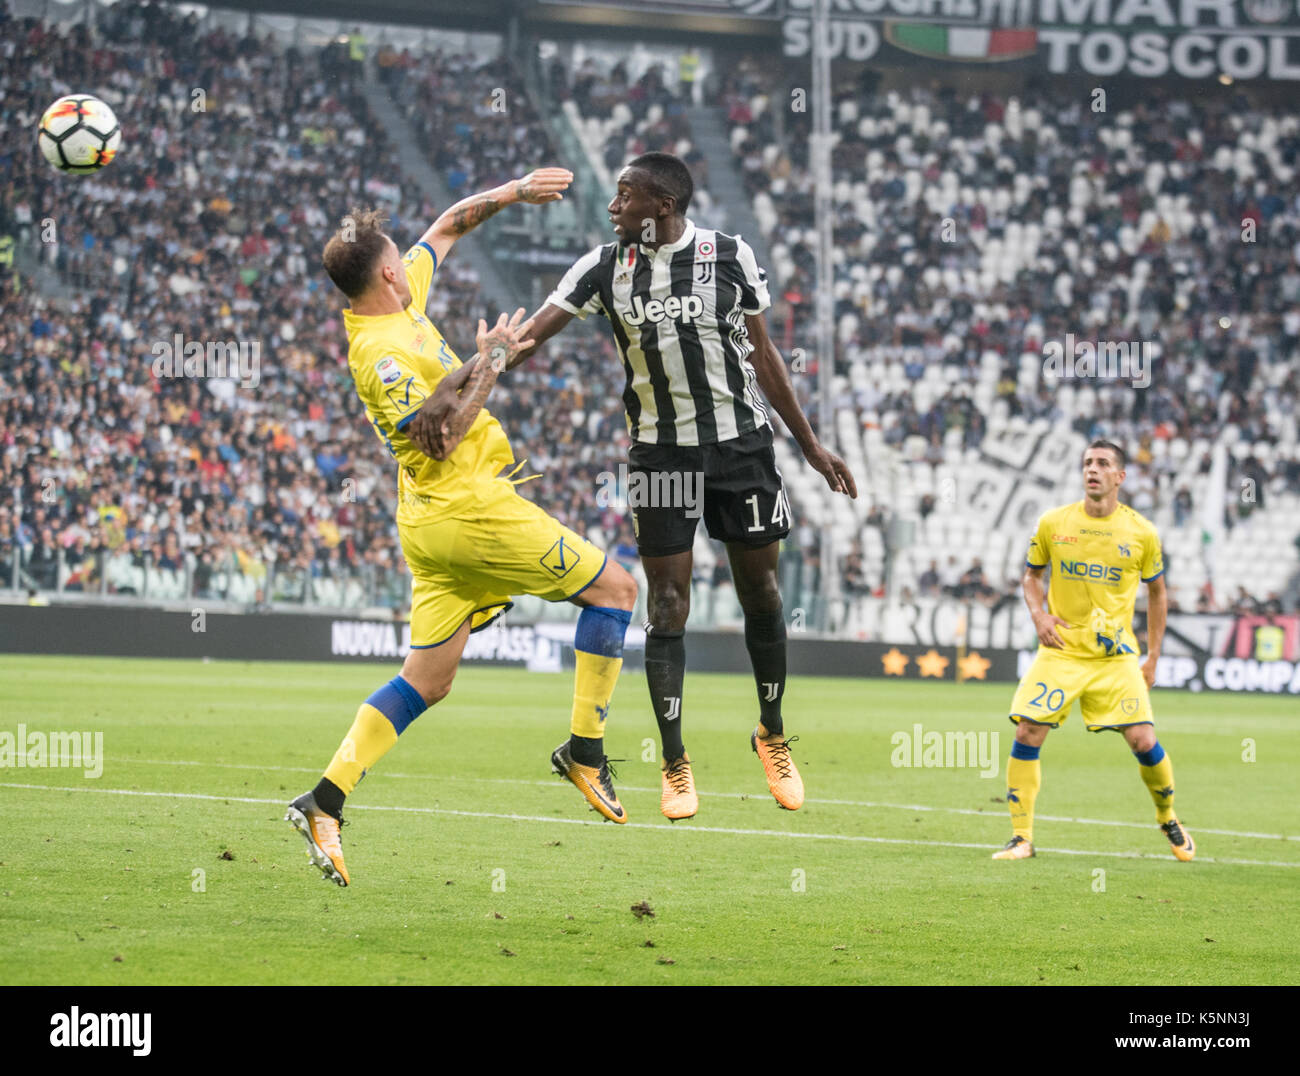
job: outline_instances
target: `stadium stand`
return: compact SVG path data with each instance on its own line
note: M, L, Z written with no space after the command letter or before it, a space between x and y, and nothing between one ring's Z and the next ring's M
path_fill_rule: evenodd
M970 490L998 477L995 465L1028 468L1027 444L1081 446L1102 434L1130 446L1129 501L1162 528L1176 606L1219 610L1247 591L1259 605L1294 608L1300 514L1300 458L1296 422L1300 270L1300 124L1289 107L1226 94L1214 100L1154 94L1099 123L1078 95L1045 91L1028 100L919 86L880 92L866 72L835 90L836 433L869 492L855 518L796 466L787 468L797 503L818 522L832 509L855 572L882 584L888 555L891 592L949 589L982 560L994 592L1019 574L1027 526L970 503ZM785 347L812 340L813 222L807 114L781 108L796 78L744 60L725 72L721 103L729 114L735 158L771 246ZM1061 379L1045 368L1045 345L1068 334L1095 344L1147 342L1155 371L1150 387L1134 393L1123 378ZM914 545L888 549L888 528L870 526L864 517L879 505L918 536ZM1058 503L1078 496L1077 471L1068 466L1044 477ZM931 566L942 550L978 550L978 558ZM1269 234L1267 247L1244 242L1246 222Z
M784 560L787 607L807 606L821 584L820 526L833 511L840 631L880 638L890 600L946 595L994 609L1014 598L1027 526L1013 512L1015 476L1034 472L1043 499L1077 496L1071 452L1101 433L1132 447L1131 500L1163 529L1175 601L1185 609L1295 608L1300 499L1296 420L1300 334L1300 134L1285 109L1241 100L1152 99L1099 126L1080 105L1045 93L1032 101L915 87L904 93L848 82L837 91L836 438L864 488L857 504L834 501L785 440L777 443L799 522ZM15 495L0 512L0 587L336 607L403 606L409 586L391 522L392 476L350 389L337 298L318 267L318 251L344 209L359 199L389 206L394 234L411 238L438 212L407 182L356 84L363 74L342 43L308 47L207 28L167 8L124 2L101 13L93 42L85 27L10 18L0 30L0 130L7 146L23 145L51 93L92 86L126 117L130 149L105 173L75 184L53 182L33 153L0 153L0 235L14 238L18 268L4 273L0 348L0 482ZM553 64L548 86L605 176L643 148L692 153L683 105L689 97L726 110L738 168L772 252L773 336L786 352L810 339L813 269L806 115L774 108L789 92L782 73L742 62L719 70L716 96L655 72L665 62L587 45L576 65ZM490 404L539 478L521 489L631 566L635 551L625 511L597 493L627 454L619 364L607 339L579 332L502 380ZM554 151L525 88L502 60L464 52L379 50L376 75L425 138L431 162L459 194L533 168ZM1079 339L1153 342L1159 371L1146 392L1043 376L1043 345L1072 331ZM152 347L180 332L188 339L259 342L259 384L154 377ZM474 321L494 310L472 269L454 257L440 271L428 312L462 355L471 351ZM702 537L697 545L695 613L704 621L735 621L725 561ZM1245 218L1271 233L1267 250L1221 240ZM365 165L339 168L335 147L363 145ZM510 124L492 112L495 89L510 98ZM33 287L34 275L51 272L61 287ZM795 380L812 414L811 376Z
M688 111L693 98L701 94L707 71L689 66L695 50L663 48L653 52L644 45L619 49L609 45L577 43L554 55L545 67L547 88L574 129L604 190L613 192L616 177L625 163L642 153L654 151L672 152L689 164L696 187L690 211L692 216L725 228L725 211L710 194L707 159L695 144ZM696 75L688 81L671 72L691 70Z
M342 304L317 267L319 249L361 184L367 197L389 206L395 234L413 233L437 213L407 189L336 168L330 147L371 141L376 153L369 176L400 176L352 86L359 74L336 45L305 52L216 30L202 35L167 9L120 5L101 21L99 48L89 48L85 27L56 28L36 19L14 21L5 30L6 138L24 139L48 97L52 69L77 85L96 85L130 122L131 151L100 176L74 184L52 183L28 154L6 155L3 229L68 283L66 300L42 297L21 273L6 280L0 481L18 493L0 528L4 585L173 600L194 597L243 603L304 602L329 606L405 605L408 585L391 518L391 474L351 391L338 310ZM542 478L522 490L631 561L630 526L617 506L596 504L598 481L626 449L617 370L580 339L520 371L493 396L492 407ZM150 346L181 328L188 339L256 340L262 345L257 391L237 390L231 381L154 378ZM441 269L428 311L462 355L472 350L473 325L488 309L473 272L454 257ZM465 151L445 163L466 170L460 187L491 184L530 165L497 156L501 142L461 140ZM201 146L192 166L172 163L182 123L187 144ZM168 209L165 223L135 227L141 204ZM434 58L414 74L447 75L461 60ZM39 224L47 218L62 222L56 243L41 243ZM183 87L206 86L205 112L195 113ZM272 138L251 121L265 113L282 117ZM193 35L198 42L180 62L172 45ZM140 323L121 316L123 308L145 312ZM45 57L35 66L21 60L25 51Z

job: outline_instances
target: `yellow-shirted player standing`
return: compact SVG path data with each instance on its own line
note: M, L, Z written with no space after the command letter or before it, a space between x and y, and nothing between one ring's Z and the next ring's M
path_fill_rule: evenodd
M344 799L418 715L448 694L467 638L510 608L511 595L525 593L582 606L574 637L577 666L570 738L551 754L551 768L577 786L592 807L613 822L626 822L603 750L604 723L622 662L623 639L638 592L634 579L599 549L517 493L506 471L516 461L503 429L483 405L500 372L530 341L522 308L490 329L479 321L478 354L463 364L424 312L433 276L457 239L508 204L557 201L573 179L567 169L547 168L459 202L443 213L404 257L383 230L384 218L375 210L354 210L324 249L323 262L332 280L351 301L343 317L349 341L349 367L368 419L398 466L397 528L412 578L411 647L399 675L368 697L318 785L291 803L286 818L305 836L310 859L330 881L349 884L338 835Z
M1039 751L1049 731L1064 722L1077 698L1087 731L1119 730L1139 762L1140 774L1155 803L1157 819L1179 861L1194 858L1195 844L1173 813L1174 786L1171 762L1155 735L1148 689L1153 685L1166 622L1167 597L1160 540L1155 525L1117 499L1127 463L1122 447L1101 439L1087 447L1083 460L1084 500L1044 512L1029 546L1022 587L1041 645L1014 696L1009 716L1017 728L1007 771L1007 798L1015 835L993 859L1023 859L1036 855L1032 844L1034 804L1040 783ZM1139 582L1146 584L1148 653L1141 665L1131 621ZM1051 574L1045 610L1042 572L1050 566Z

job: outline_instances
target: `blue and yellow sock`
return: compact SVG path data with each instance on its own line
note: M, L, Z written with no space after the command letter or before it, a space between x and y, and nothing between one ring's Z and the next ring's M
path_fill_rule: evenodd
M1041 780L1040 747L1033 747L1017 741L1013 744L1007 768L1007 800L1013 826L1013 833L1032 844L1034 804Z
M1139 763L1141 777L1149 792L1156 807L1157 822L1163 824L1174 818L1174 784L1171 761L1158 740L1148 752L1133 752Z
M333 784L345 796L351 793L364 774L395 745L401 732L428 708L423 698L400 674L377 690L361 705L352 725L324 774L324 779ZM324 810L331 810L317 795L317 802Z
M611 699L621 669L624 639L632 613L627 610L589 606L583 608L578 619L574 642L576 657L574 701L571 720L570 750L574 760L584 765L599 766L603 758L603 733Z

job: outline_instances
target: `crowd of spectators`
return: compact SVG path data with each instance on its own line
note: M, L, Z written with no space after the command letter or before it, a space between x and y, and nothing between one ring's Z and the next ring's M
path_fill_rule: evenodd
M668 152L680 156L690 168L696 191L690 211L692 216L709 220L712 226L721 226L725 219L725 208L717 205L709 190L708 160L696 143L688 112L699 92L698 56L689 48L676 57L678 72L672 72L668 61L650 61L634 76L630 57L588 53L576 65L557 53L545 67L547 91L557 103L572 102L581 118L598 123L602 132L599 144L591 147L612 179L629 160L647 152Z
M608 172L615 175L627 160L647 151L679 152L689 165L698 188L708 189L707 159L692 143L692 129L686 113L691 104L690 85L667 74L663 63L651 63L636 79L630 78L628 58L608 59L589 54L574 71L557 55L548 68L549 89L558 101L572 100L582 116L610 117L621 107L628 109L625 121L609 130L600 152Z
M203 34L170 8L122 3L102 14L95 42L82 26L56 27L37 20L8 20L0 30L0 229L56 271L67 285L62 296L41 294L20 271L4 276L0 336L0 487L13 494L0 509L0 585L13 585L15 552L28 585L158 595L293 600L322 595L399 605L409 590L392 520L393 474L351 388L339 297L319 269L319 250L347 207L362 200L387 206L393 234L412 240L437 212L407 184L355 86L360 70L336 47L306 52L218 30ZM595 504L596 477L619 458L621 372L588 340L536 360L501 383L490 405L541 479L521 487L570 523L626 545L617 508ZM63 179L23 146L52 93L97 86L125 123L125 149L109 170L88 179ZM256 382L154 375L154 345L184 339L254 342L259 346ZM473 326L486 309L473 272L454 257L439 273L428 312L462 356L473 350ZM495 182L514 167L484 146L483 155L466 157L470 184ZM41 223L55 222L55 242L42 242Z
M524 85L518 68L503 54L492 58L435 51L417 56L405 52L375 58L379 76L414 128L423 151L456 196L497 186L544 163L559 159Z
M1033 86L1023 99L916 80L897 90L881 91L878 73L862 67L835 84L834 123L837 373L870 368L835 400L894 447L919 436L928 447L908 458L934 466L943 462L955 430L959 449L979 448L991 422L1044 419L1132 446L1126 496L1146 515L1168 506L1178 527L1195 520L1198 509L1166 447L1172 439L1216 441L1229 426L1254 449L1234 458L1227 475L1227 527L1263 508L1262 500L1235 496L1243 484L1300 493L1296 432L1300 391L1300 123L1290 102L1218 88L1193 95L1154 85L1098 114L1083 91L1060 82ZM720 102L732 126L735 163L751 196L769 206L767 236L779 268L772 317L784 348L815 341L814 180L809 158L812 113L789 104L807 74L765 60L742 60L723 72ZM1145 341L1155 355L1150 386L1096 392L1070 413L1061 408L1060 381L1041 374L1045 344L1070 334L1081 341ZM944 372L942 388L923 398L914 388L936 366ZM1015 273L990 273L989 250L1019 259ZM811 414L818 409L807 377L799 386ZM889 384L876 375L888 365L904 373ZM990 388L991 406L978 402L980 381Z
M350 204L385 205L397 238L413 240L438 211L408 179L357 85L364 72L345 46L303 49L199 25L174 9L127 0L100 12L96 32L24 18L0 22L0 229L64 285L38 289L23 270L0 278L0 489L0 586L13 586L16 559L26 585L261 601L313 599L402 605L409 587L392 520L393 475L351 389L338 296L319 269L319 249ZM870 197L884 207L867 229L849 204L837 205L836 245L846 253L836 310L843 368L885 353L902 358L908 384L936 365L955 372L954 384L929 402L889 384L860 383L838 401L865 419L882 415L886 445L923 438L922 462L938 465L954 428L964 448L978 448L994 416L963 389L998 356L997 414L1058 418L1050 388L1021 376L1019 358L1072 327L1124 339L1138 331L1160 341L1162 362L1150 389L1111 396L1078 423L1135 445L1131 500L1143 512L1167 499L1180 526L1200 513L1191 488L1177 487L1156 441L1210 436L1230 422L1252 443L1276 444L1294 429L1300 338L1300 169L1262 188L1209 164L1277 112L1228 99L1137 102L1124 145L1106 141L1088 110L1045 91L1036 106L1056 124L1054 141L1005 126L996 147L983 142L989 124L1005 123L1009 100L914 86L907 103L932 117L925 137L904 136L889 114L897 102L859 82L838 89L858 120L841 124L836 170L865 177L866 153L883 154L870 173ZM536 478L520 490L627 561L635 551L626 510L598 494L626 456L621 367L607 338L577 329L500 382L489 403ZM417 56L385 49L374 60L380 82L413 120L434 166L457 194L503 182L556 155L511 63L443 52ZM722 100L736 129L737 163L753 196L770 198L789 264L774 290L773 322L788 344L809 334L813 274L806 113L754 106L787 95L779 73L742 64L725 74ZM647 148L690 149L684 115L691 88L652 66L637 78L595 61L549 72L552 89L593 113L625 103L633 121L606 149L615 164ZM53 95L90 86L116 108L127 132L123 152L106 172L76 182L53 174L29 145L32 128ZM981 293L937 283L925 271L978 265L977 233L1005 235L1013 223L1053 219L1060 225L1031 267ZM1113 286L1135 261L1115 240L1149 208L1150 190L1130 178L1155 162L1168 167L1164 182L1206 210L1189 231L1165 220L1139 243L1152 268L1142 289ZM257 383L156 375L152 355L176 337L257 344ZM428 313L457 351L468 354L477 317L491 313L469 263L454 256L439 270ZM1003 212L975 200L950 206L956 238L941 237L942 218L908 184L912 170L928 179L961 168L970 188L1010 186L1019 173L1047 178ZM1254 500L1230 500L1228 524L1263 507L1269 488L1300 489L1300 464L1291 453L1235 456L1227 480L1257 484ZM975 563L932 564L905 592L998 604L1012 590ZM804 520L795 532L786 580L809 593L821 586L817 531ZM836 566L848 596L884 596L885 581L856 542ZM1082 152L1089 183L1120 198L1088 201L1081 216L1060 200ZM1228 243L1206 220L1256 220L1268 244ZM1300 166L1300 134L1284 123L1276 152ZM1217 596L1201 593L1198 608L1246 607L1249 595ZM697 582L725 581L725 558L701 560ZM862 285L852 266L902 267ZM886 530L883 511L865 525Z

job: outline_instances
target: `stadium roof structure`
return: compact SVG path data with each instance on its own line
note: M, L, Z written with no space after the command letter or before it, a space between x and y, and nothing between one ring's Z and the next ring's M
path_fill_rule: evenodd
M462 0L371 0L362 11L354 0L221 0L220 6L235 10L357 20L369 23L398 23L499 33L515 18L521 28L558 37L587 34L595 30L626 31L640 38L678 38L683 35L763 38L778 42L780 23L770 18L755 18L729 0L612 0L608 3L577 3L566 0L478 0L468 5Z

